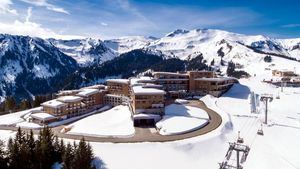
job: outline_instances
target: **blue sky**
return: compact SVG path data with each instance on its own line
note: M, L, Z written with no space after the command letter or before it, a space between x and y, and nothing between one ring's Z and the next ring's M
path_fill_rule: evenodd
M260 34L278 38L287 38L300 37L300 1L294 0L196 0L192 1L184 0L82 0L0 0L0 33L20 34L25 35L37 36L45 38L51 37L60 38L66 38L95 37L104 39L125 36L137 35L161 37L167 33L179 28L186 29L206 28L219 29L251 35Z

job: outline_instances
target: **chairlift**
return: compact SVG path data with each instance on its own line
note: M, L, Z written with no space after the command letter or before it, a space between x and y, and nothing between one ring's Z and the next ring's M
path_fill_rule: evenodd
M244 139L241 137L240 136L240 131L238 131L238 136L237 143L244 143Z
M264 134L262 128L262 124L261 123L261 128L259 130L258 128L257 134L263 136Z

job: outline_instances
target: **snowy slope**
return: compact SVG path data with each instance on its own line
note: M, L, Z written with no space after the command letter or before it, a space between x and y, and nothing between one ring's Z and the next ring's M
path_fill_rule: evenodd
M77 62L80 66L88 66L95 63L100 64L104 62L112 59L117 56L115 52L106 46L102 41L98 39L87 38L85 39L64 40L60 40L50 39L48 40L52 43L63 52L67 55L73 57Z
M120 54L125 53L131 51L135 49L141 49L150 44L150 42L151 42L157 39L157 38L152 37L136 36L129 36L127 37L122 37L115 39L105 40L104 43L106 46L112 49Z
M0 85L0 96L16 95L22 98L25 98L33 94L42 93L47 93L54 89L54 82L77 70L77 64L75 60L61 52L57 48L47 41L39 38L34 38L26 36L18 36L14 35L0 34ZM65 72L62 75L61 72Z

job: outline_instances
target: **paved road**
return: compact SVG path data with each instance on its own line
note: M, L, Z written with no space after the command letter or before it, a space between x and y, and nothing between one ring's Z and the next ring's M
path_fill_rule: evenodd
M221 116L214 111L210 109L201 101L190 101L189 105L192 106L198 107L206 111L208 114L210 118L209 123L205 126L204 127L188 133L175 135L165 136L161 135L156 132L154 128L150 129L148 128L144 128L136 127L135 130L135 134L133 137L127 138L102 137L84 136L85 140L92 142L104 142L121 143L125 143L148 142L164 142L180 140L194 137L202 135L214 130L219 127L222 122L222 120ZM65 138L69 139L80 140L83 136L74 135L61 133L60 132L63 127L61 126L53 128L53 130L54 134L61 138ZM17 130L17 128L12 126L0 126L0 130ZM35 135L36 134L40 133L39 132L38 130L34 130ZM29 131L28 129L24 129L25 131Z

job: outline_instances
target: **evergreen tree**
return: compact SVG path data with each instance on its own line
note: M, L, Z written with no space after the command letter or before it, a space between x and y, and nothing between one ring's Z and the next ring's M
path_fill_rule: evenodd
M11 111L15 110L16 106L16 102L14 98L15 97L9 96L7 98L6 96L5 103L5 111Z
M86 142L83 137L79 143L74 152L74 156L73 169L92 169L92 161L94 157L92 150L90 145L86 143Z
M38 138L36 147L36 151L38 158L38 165L40 169L46 169L51 168L52 165L56 162L54 156L54 148L53 144L54 136L50 128L46 127L44 127L40 132L39 138Z
M3 169L8 169L8 162L6 156L6 152L4 150L4 145L2 141L0 141L0 168Z
M26 139L26 145L28 146L27 150L28 158L29 156L28 161L28 168L33 169L37 168L36 167L36 153L35 149L36 147L36 143L34 139L33 131L31 129L29 134L27 134Z
M69 143L68 143L65 150L62 158L63 160L63 169L72 169L72 164L74 160L74 153L72 145Z
M61 139L60 141L57 136L53 137L55 138L54 141L54 160L57 162L61 163L62 161L62 157L65 150L65 146L63 140Z
M19 106L21 110L25 110L31 108L30 100L29 102L27 99L23 99L20 103L20 106Z

